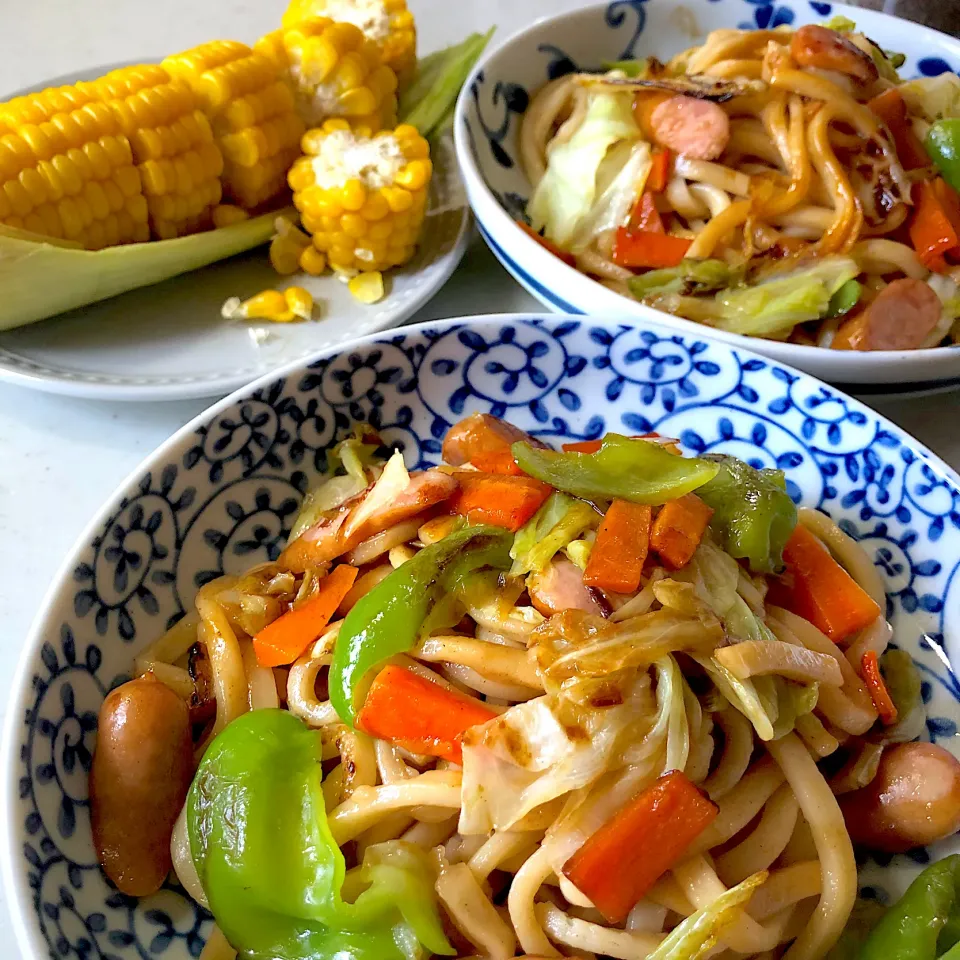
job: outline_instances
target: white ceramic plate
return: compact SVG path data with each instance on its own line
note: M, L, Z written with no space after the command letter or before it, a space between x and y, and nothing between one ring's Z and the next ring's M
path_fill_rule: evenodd
M266 246L188 274L17 329L0 333L0 379L44 391L96 399L151 401L213 396L225 394L280 366L359 337L402 323L429 300L449 278L464 254L469 235L469 212L452 147L445 142L434 157L435 170L421 245L412 263L386 274L387 296L375 305L362 305L335 276L279 278L269 265ZM293 324L257 324L222 320L219 309L229 296L247 297L265 288L304 285L317 300L319 321ZM9 96L101 75L124 64L111 64L89 71L57 77Z
M480 231L499 260L532 295L555 311L660 323L688 336L707 335L792 365L858 394L919 393L960 387L960 346L919 350L860 352L836 351L733 334L662 313L608 289L578 271L561 263L515 225L532 191L519 161L518 130L531 95L548 80L578 67L594 68L603 61L655 55L662 59L703 40L708 32L720 28L761 28L817 22L838 14L849 17L882 47L904 53L907 58L901 72L904 77L929 76L960 67L960 41L920 25L868 10L813 0L608 0L545 16L507 39L496 38L462 89L455 120L457 152L467 191Z

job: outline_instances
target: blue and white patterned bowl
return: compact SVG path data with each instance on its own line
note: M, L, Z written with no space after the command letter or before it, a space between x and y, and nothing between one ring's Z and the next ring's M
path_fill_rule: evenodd
M793 497L828 511L870 551L886 580L897 642L912 652L923 674L931 737L955 749L960 683L948 664L960 644L960 477L896 427L858 403L803 374L745 351L659 326L635 327L574 316L498 316L433 323L378 335L261 380L217 404L163 445L111 498L68 559L39 613L15 679L5 732L3 874L21 948L27 960L53 957L184 960L198 956L211 920L173 885L140 902L112 890L97 867L91 840L87 782L99 706L106 692L128 676L134 654L187 610L197 589L211 578L278 556L303 494L324 468L327 449L357 421L370 421L389 442L403 447L410 468L438 462L442 437L451 424L475 409L501 416L550 442L597 437L608 430L676 436L690 452L722 450L759 465L783 468ZM897 857L864 877L870 895L883 897L901 884L910 857Z
M709 31L720 28L760 28L816 22L837 14L848 16L884 48L906 53L902 76L933 75L960 68L960 41L922 26L861 8L804 0L611 0L539 20L491 50L477 65L459 97L454 129L458 157L468 196L480 229L492 251L519 282L548 308L561 312L658 322L689 337L709 334L734 346L750 348L778 361L788 363L858 394L923 392L960 386L960 347L866 353L827 350L709 330L700 325L657 311L617 294L559 261L513 224L522 217L532 190L520 163L518 133L531 96L549 80L577 69L597 69L605 61L652 55L663 59L701 42Z

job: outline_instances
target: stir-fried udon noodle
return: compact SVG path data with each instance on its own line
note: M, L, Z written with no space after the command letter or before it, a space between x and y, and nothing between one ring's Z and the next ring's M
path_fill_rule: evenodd
M575 73L551 81L535 94L524 116L520 136L521 161L534 188L526 213L547 248L612 289L674 314L732 332L825 347L862 350L922 348L955 341L960 275L960 166L956 161L960 135L950 120L960 116L960 82L954 74L903 82L894 68L903 58L886 52L840 17L834 25L764 30L721 29L664 64L652 59L616 63L604 74Z
M287 545L276 560L202 585L192 611L136 657L133 679L106 698L91 779L94 838L103 868L124 893L149 894L171 878L215 915L204 958L283 958L555 957L685 960L703 956L822 959L844 929L858 892L854 842L893 852L930 842L957 829L960 766L944 749L913 741L925 726L919 680L908 656L892 648L882 581L861 547L822 513L793 506L781 476L726 457L684 458L672 440L608 436L556 451L494 417L473 415L447 432L441 466L413 473L368 430L337 446L326 478L307 495ZM125 749L139 757L135 773L117 762ZM908 806L922 794L924 816Z

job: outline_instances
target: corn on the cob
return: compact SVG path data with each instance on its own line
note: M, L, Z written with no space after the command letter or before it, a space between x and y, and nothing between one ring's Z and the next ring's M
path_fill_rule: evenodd
M408 124L375 135L355 130L343 119L328 120L320 129L308 131L302 140L305 156L296 161L289 174L289 182L305 229L312 235L314 248L323 254L335 272L350 275L402 265L412 258L424 217L432 169L428 143Z
M302 287L292 286L282 292L275 290L265 290L244 301L236 297L228 299L223 305L221 312L224 319L260 319L282 323L297 320L311 320L314 303L311 294Z
M0 223L50 237L77 242L91 251L110 245L149 240L148 210L130 145L110 107L72 86L20 97L0 106Z
M274 199L284 190L286 173L299 151L299 141L305 126L295 111L292 93L274 61L236 41L214 41L165 59L162 66L171 74L185 81L197 95L207 116L224 159L223 184L225 196L245 209L251 210Z
M223 169L223 157L215 143L209 122L199 107L195 93L181 80L175 79L159 65L143 65L116 70L95 81L78 83L77 87L93 101L106 104L112 111L120 128L130 142L148 205L151 233L157 239L169 239L212 227L211 212L221 197L220 175Z
M384 64L376 44L366 38L357 27L349 23L338 23L323 17L304 20L265 36L255 46L256 50L271 58L288 76L296 92L297 109L309 127L315 126L330 117L348 117L355 123L376 131L396 124L397 97L397 79L395 73Z
M349 23L359 28L367 38L376 43L380 50L383 62L395 72L402 88L412 79L416 66L416 31L414 18L407 8L406 0L292 0L281 22L286 29L301 21L314 17L326 17L334 21Z

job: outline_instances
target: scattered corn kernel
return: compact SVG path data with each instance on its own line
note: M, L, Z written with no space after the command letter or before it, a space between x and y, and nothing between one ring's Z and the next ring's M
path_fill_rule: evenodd
M374 304L384 297L384 286L382 273L378 271L361 272L348 282L348 288L354 297L365 304Z
M275 228L276 232L271 242L269 253L269 258L272 266L280 275L290 275L297 272L300 268L300 258L304 251L311 246L311 238L297 227L286 217L277 217L275 221Z
M219 204L212 210L212 220L215 228L224 228L249 219L248 212L237 206L229 204Z
M224 318L229 320L248 319L257 319L283 323L301 319L311 319L314 303L311 294L301 287L293 286L282 292L275 290L263 291L243 302L237 297L228 299L223 305L221 313Z

